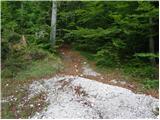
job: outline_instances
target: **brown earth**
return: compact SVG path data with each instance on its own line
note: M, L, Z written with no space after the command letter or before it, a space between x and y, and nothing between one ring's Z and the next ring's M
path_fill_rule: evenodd
M117 86L129 89L136 93L144 93L148 95L155 96L153 97L159 98L159 94L157 90L148 90L146 91L142 90L142 85L138 83L133 80L126 80L126 78L120 71L116 70L112 72L101 71L97 72L101 74L100 76L96 76L84 75L82 69L83 64L84 66L84 62L85 62L90 65L93 70L95 70L96 66L94 62L88 61L82 56L80 54L78 51L74 51L70 49L70 46L66 45L62 45L64 46L60 47L58 51L59 51L61 58L62 56L62 61L64 65L64 69L60 72L59 71L58 75L75 75L86 78L94 80L108 84ZM118 80L118 82L116 83L111 82L114 80ZM125 84L121 84L121 82L125 82Z

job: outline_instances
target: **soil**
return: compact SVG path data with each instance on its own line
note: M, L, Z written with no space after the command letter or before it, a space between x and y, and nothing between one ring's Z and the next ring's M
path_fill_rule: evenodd
M142 90L142 85L138 83L133 80L126 80L124 76L117 70L116 72L116 70L111 73L103 72L100 73L100 75L92 76L94 75L85 75L83 72L83 67L87 65L86 64L90 66L91 68L91 69L96 68L96 66L94 62L88 61L77 51L72 50L70 46L68 45L64 45L60 47L58 51L59 51L61 58L62 56L62 62L63 60L64 67L63 71L59 72L58 75L69 75L78 76L94 80L107 84L113 85L129 89L136 93L142 93L153 96L154 97L159 98L159 92L156 90ZM93 70L96 71L95 69ZM115 81L117 82L114 82Z

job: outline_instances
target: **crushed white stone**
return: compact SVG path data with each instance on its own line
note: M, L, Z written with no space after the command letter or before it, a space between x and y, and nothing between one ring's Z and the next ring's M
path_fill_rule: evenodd
M35 106L32 104L30 104L30 107L33 108Z
M9 96L5 98L1 98L1 103L6 103L12 101L13 101L14 97L12 94L11 96Z
M99 82L84 78L76 76L56 76L56 77L46 80L36 81L31 84L29 88L30 88L30 96L33 96L37 94L42 91L47 93L47 97L46 101L50 104L40 112L31 117L33 119L40 119L45 118L43 119L64 118L84 118L88 119L99 118L108 119L121 118L121 119L125 118L129 119L130 118L134 119L137 118L157 118L157 117L153 112L153 108L157 107L158 105L158 99L157 99L153 97L142 94L136 94L131 91L127 89L110 85L104 84ZM77 89L76 91L76 88L80 88L79 90ZM86 93L87 94L82 94L82 93ZM68 83L66 84L63 83Z
M95 76L100 76L101 74L94 71L89 65L90 64L84 64L86 65L82 66L83 73L84 75Z
M111 83L117 84L118 82L118 81L114 79L110 81L112 82Z
M1 103L6 103L10 101L5 100L1 100Z
M103 80L105 78L103 77L99 78Z
M83 64L87 64L87 62L83 62Z
M123 85L127 84L127 82L123 80L116 80L114 79L109 82L116 84L118 83L122 85Z
M83 77L83 74L80 74L81 77Z

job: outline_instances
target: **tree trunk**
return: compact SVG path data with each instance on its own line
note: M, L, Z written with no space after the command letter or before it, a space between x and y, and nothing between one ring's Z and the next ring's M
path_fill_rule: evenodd
M154 40L152 35L151 35L150 35L149 42L149 47L150 53L154 53L154 48L155 50L154 45ZM154 65L156 64L155 58L150 58L150 60L153 66ZM150 18L149 21L150 25L154 24L152 22L152 18ZM150 34L153 34L152 33L153 31L152 30L152 26L150 29Z
M51 46L53 47L56 41L56 20L57 8L56 1L52 1L52 9L51 22L51 29L50 38Z

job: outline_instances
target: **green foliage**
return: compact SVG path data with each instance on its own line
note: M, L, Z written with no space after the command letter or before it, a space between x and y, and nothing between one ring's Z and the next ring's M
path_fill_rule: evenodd
M45 58L49 55L49 52L47 51L45 51L37 46L33 46L35 47L31 46L25 49L26 55L26 57L29 57L26 59L35 60L41 60Z
M15 53L15 51L11 56L6 59L4 63L3 61L3 63L5 67L2 71L3 75L2 73L2 78L5 77L3 78L8 77L14 77L19 71L20 73L20 71L25 69L28 64L29 66L29 61L24 59L23 55L25 54L23 52L19 53L20 52L16 53L18 52ZM8 76L7 74L8 72Z
M8 43L9 42L7 42L2 39L1 44L1 55L2 63L4 59L5 60L7 57L10 51L10 49Z
M103 42L107 42L111 41L108 39L112 39L113 34L116 34L118 31L119 30L115 27L106 29L100 28L94 29L82 28L78 27L77 30L69 30L71 31L65 30L69 33L65 34L65 38L63 39L67 39L72 40L72 41L74 45L74 47L75 47L82 50L88 50L86 51L96 52L99 48L97 47L101 47ZM115 39L114 45L119 45L121 44L121 47L124 43L120 42L122 41L117 41L117 43ZM118 47L120 46L116 46Z
M87 58L87 60L94 61L95 59L95 55L92 53L87 52L83 51L79 51L81 55Z
M126 43L123 43L125 42L119 39L113 39L112 42L113 42L113 46L118 49L124 49L126 47Z
M29 71L32 71L33 74L39 70L40 70L40 67L42 67L42 70L40 74L38 72L36 77L43 75L43 70L45 71L44 74L49 74L46 69L48 68L48 71L53 72L57 70L57 68L51 67L50 64L51 61L55 61L55 65L57 63L56 61L56 57L53 57L54 53L51 54L51 53L40 48L37 45L33 44L28 45L30 46L25 47L19 51L12 51L12 54L9 55L5 61L4 63L3 61L4 66L5 66L3 70L2 68L2 78L9 78L18 79L17 76L17 74L21 73L23 71L28 70L32 66L35 71L34 73L32 69ZM46 59L52 59L47 63ZM34 64L38 62L40 64ZM25 78L27 76L26 74Z
M159 81L157 80L151 79L147 79L143 81L144 87L147 89L159 89Z
M159 58L159 55L158 54L148 53L136 53L134 56L142 58Z
M102 67L115 67L119 66L119 60L116 54L117 53L110 52L112 51L105 50L101 49L103 50L97 52L96 57L96 64Z
M19 43L20 41L21 36L17 33L10 33L7 37L7 41L10 43L14 44L15 43Z
M4 104L4 103L1 105L2 109L3 112L2 113L2 118L8 119L13 118L14 118L14 114L13 113L10 109L11 109L11 105L8 103Z
M118 56L119 60L121 64L129 60L127 58L132 58L135 53L141 53L150 52L148 46L148 41L151 35L154 38L157 44L158 42L158 3L156 2L139 1L125 2L116 2L108 1L106 2L99 1L95 2L78 2L80 3L74 2L75 3L69 2L62 2L62 6L59 6L59 11L58 15L60 19L58 22L58 27L63 29L62 32L64 32L60 35L65 42L73 43L71 44L77 49L95 53L103 49L110 50L105 46L111 46L114 51ZM153 20L153 24L149 24L149 20L151 17ZM150 31L151 28L157 30ZM76 4L77 8L74 7ZM72 7L72 11L70 10ZM155 51L158 52L158 50Z
M47 76L52 74L56 72L61 69L61 63L60 59L53 54L50 53L41 49L38 49L34 48L36 49L31 49L29 52L28 49L24 52L27 52L22 56L16 57L10 56L9 59L8 58L6 62L5 60L5 67L2 71L2 78L12 78L18 80L25 80L35 78L35 79Z
M124 72L128 74L133 76L134 77L148 78L153 79L157 79L158 73L157 69L152 66L148 65L143 66L138 67L132 66L127 66L124 68Z
M48 57L43 60L39 60L31 63L31 65L26 69L21 71L16 75L15 79L20 80L36 79L52 75L61 69L62 65L61 67L61 63L60 59L55 56L50 56ZM54 60L54 64L53 62Z

